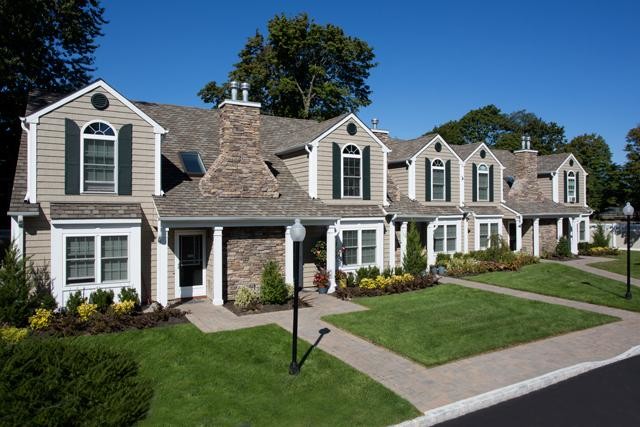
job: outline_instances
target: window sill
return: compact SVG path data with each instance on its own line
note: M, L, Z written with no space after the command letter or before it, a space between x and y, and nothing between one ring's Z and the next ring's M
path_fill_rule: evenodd
M65 289L69 288L73 289L80 290L80 288L93 287L105 287L109 288L117 286L124 286L131 285L131 283L128 279L127 281L104 281L100 283L93 282L89 282L73 284L64 284Z

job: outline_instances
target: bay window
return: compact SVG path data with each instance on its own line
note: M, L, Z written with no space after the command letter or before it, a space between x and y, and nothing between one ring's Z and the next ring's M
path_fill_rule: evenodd
M65 240L65 259L66 285L89 284L95 284L109 282L124 282L128 281L129 260L128 255L128 237L124 235L94 235L90 236L67 236Z
M479 223L479 249L485 249L490 247L491 240L491 236L500 234L498 230L498 225L497 221L492 223Z
M350 229L342 231L342 262L343 266L348 267L362 265L369 265L377 263L377 252L378 246L377 237L377 230L373 229Z
M455 224L450 224L446 225L440 225L435 229L433 234L434 244L434 251L437 253L449 253L456 252L457 244L457 228Z

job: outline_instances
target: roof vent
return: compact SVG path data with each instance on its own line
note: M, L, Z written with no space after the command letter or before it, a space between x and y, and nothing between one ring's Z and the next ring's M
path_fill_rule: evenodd
M522 135L521 140L522 151L523 150L531 150L531 137L527 135Z
M371 119L372 129L378 129L379 119L377 118L373 118Z
M512 187L514 182L515 182L515 178L512 176L507 176L506 175L505 180L510 188Z
M242 84L241 82L242 97L242 101L244 102L248 102L249 100L249 94L250 84L247 82L243 82Z
M231 92L231 97L232 101L237 101L238 94L238 90L239 84L236 80L230 82Z
M109 105L109 101L105 94L101 93L96 93L91 96L91 102L92 106L98 110L105 110Z

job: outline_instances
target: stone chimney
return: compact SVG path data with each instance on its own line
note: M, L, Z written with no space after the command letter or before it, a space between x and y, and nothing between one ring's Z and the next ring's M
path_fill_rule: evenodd
M536 200L541 200L545 198L544 194L539 187L537 178L538 170L538 151L531 149L531 137L523 135L521 143L521 149L513 152L515 159L515 180L513 185L510 190L510 196L518 196L530 198Z
M248 100L249 83L242 83L243 100L237 100L237 82L231 82L232 92L232 100L226 100L219 105L219 155L201 179L199 185L201 193L221 198L279 198L278 184L276 179L267 165L262 155L260 136L260 103L252 102Z

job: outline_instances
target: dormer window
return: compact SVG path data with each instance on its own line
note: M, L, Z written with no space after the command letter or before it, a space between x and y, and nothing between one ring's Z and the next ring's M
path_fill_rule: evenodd
M570 171L567 175L567 201L570 203L575 203L576 201L576 177L574 172Z
M478 166L477 172L478 178L477 177L478 187L478 201L489 201L489 169L484 163Z
M180 157L183 164L184 170L188 175L193 176L203 176L205 172L205 168L200 155L199 152L193 151L189 151L187 152L180 152Z
M432 169L431 167L432 177L431 181L432 183L432 200L445 200L445 166L441 159L435 159L432 163Z
M112 127L106 123L102 122L92 122L85 127L82 133L82 188L84 192L91 192L112 193L116 192L117 172L117 153L116 134Z
M361 197L362 191L362 171L361 162L362 158L360 150L354 144L349 144L343 148L342 153L342 197Z

